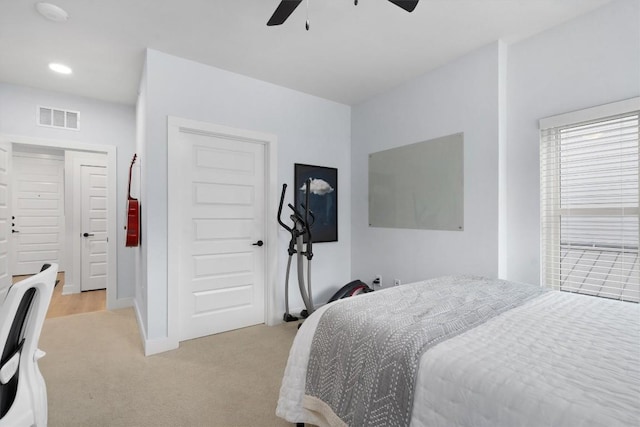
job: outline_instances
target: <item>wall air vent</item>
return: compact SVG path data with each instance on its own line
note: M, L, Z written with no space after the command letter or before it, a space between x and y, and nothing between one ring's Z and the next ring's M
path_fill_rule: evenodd
M37 124L41 126L59 128L71 130L79 130L79 117L80 113L77 111L71 111L48 107L38 106L37 119Z

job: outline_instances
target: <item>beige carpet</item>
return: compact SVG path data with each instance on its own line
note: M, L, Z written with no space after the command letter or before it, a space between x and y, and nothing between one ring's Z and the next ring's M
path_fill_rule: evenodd
M271 327L261 325L181 343L180 349L148 357L144 357L133 309L124 309L111 312L103 311L45 320L39 347L48 353L39 363L47 385L50 427L87 426L276 426L292 425L274 415L283 372L290 347L297 330L294 323Z

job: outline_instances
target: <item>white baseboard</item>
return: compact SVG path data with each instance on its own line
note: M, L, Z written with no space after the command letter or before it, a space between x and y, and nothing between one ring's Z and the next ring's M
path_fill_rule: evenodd
M179 347L179 342L171 339L169 337L165 337L154 339L148 339L144 327L144 323L138 305L137 300L133 298L133 305L141 339L143 344L145 356L148 356L176 349Z
M117 309L126 308L134 306L134 300L131 296L127 298L123 298L117 299L111 303L111 304L108 308L109 310L113 310Z
M81 291L79 286L73 284L69 284L65 283L62 290L62 295L67 295L80 293Z
M168 351L177 349L179 347L179 343L167 337L157 339L149 340L145 340L144 344L145 352L145 356L148 356L161 353Z

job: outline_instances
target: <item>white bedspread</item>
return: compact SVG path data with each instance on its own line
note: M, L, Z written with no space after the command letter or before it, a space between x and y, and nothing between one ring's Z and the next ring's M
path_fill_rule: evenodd
M640 426L640 305L572 294L551 292L490 320L486 323L438 345L426 352L421 360L416 387L411 426L514 426L518 425L545 426ZM302 422L321 425L322 421L313 413L302 408L307 364L314 331L325 306L312 315L299 330L291 350L282 385L276 414L291 422Z
M335 304L339 304L344 300L337 300L318 309L303 322L295 338L290 352L281 387L279 400L276 411L276 415L290 422L299 423L308 423L316 425L323 425L323 418L318 417L314 413L303 408L302 404L305 388L307 366L310 354L313 337L316 328L322 314L328 307Z

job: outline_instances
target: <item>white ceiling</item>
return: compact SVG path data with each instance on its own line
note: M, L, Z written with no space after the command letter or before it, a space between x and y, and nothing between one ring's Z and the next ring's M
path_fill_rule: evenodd
M357 7L352 0L308 0L311 29L305 32L306 7L304 1L283 26L267 28L266 23L280 0L47 0L67 10L71 18L65 23L48 22L35 11L35 1L0 0L0 82L24 85L128 104L135 103L145 47L151 48L346 104L353 105L424 73L468 52L501 38L508 42L516 41L606 4L612 0L421 0L413 13L408 13L385 0L360 0ZM57 75L48 70L47 64L52 61L66 63L75 70L71 76Z

